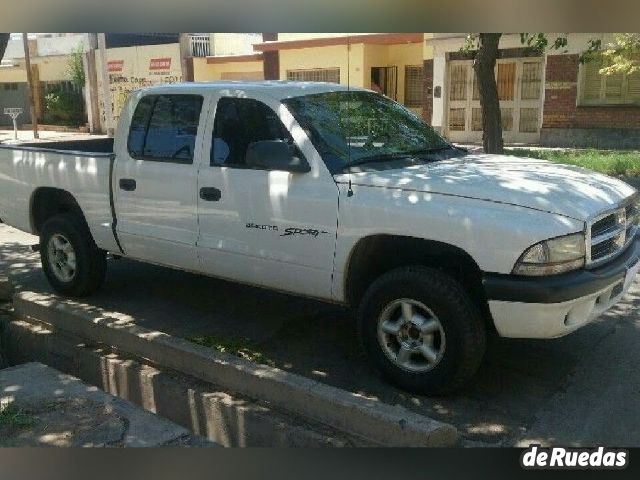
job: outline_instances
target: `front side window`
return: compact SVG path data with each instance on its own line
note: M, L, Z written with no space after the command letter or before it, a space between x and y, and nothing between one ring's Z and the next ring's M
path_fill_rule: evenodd
M246 166L245 159L247 148L251 143L266 140L280 140L294 147L293 139L274 111L262 102L253 99L229 97L224 97L219 100L216 110L214 125L211 155L211 165L236 167L241 168Z
M379 94L360 91L355 92L337 91L290 98L283 102L290 110L298 122L308 133L331 173L338 173L357 165L401 159L405 161L435 161L435 152L449 151L448 156L460 155L460 150L454 148L418 117L401 105Z
M202 107L203 97L198 95L152 95L144 97L139 101L131 121L128 142L128 151L133 158L147 160L191 164L193 160L200 115Z

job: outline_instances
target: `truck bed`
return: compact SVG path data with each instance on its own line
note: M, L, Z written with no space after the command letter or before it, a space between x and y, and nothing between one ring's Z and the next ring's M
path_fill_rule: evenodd
M114 138L91 138L89 139L53 141L41 142L22 143L18 146L42 149L46 149L64 151L69 151L89 153L113 153Z
M35 142L16 145L0 145L0 217L3 222L26 232L38 234L34 226L32 209L39 195L44 191L62 191L71 195L84 214L91 232L97 244L106 250L118 249L114 233L115 219L112 200L113 138L93 138L85 140L70 140L51 142Z

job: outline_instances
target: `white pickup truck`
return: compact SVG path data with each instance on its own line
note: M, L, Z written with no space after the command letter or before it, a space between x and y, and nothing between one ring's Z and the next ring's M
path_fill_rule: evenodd
M581 169L538 160L470 153L447 142L407 109L377 93L331 84L276 82L161 85L133 93L123 109L113 145L108 139L0 148L0 216L6 224L39 235L43 271L57 292L74 296L89 295L104 282L107 253L356 307L362 346L376 369L402 388L429 394L447 393L463 385L476 372L485 351L485 334L492 330L505 337L554 338L574 331L618 302L632 283L640 265L639 193L622 181Z

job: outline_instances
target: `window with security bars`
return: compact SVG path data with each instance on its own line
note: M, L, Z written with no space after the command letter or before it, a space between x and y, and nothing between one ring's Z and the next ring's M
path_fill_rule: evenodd
M322 69L294 70L287 70L287 80L294 81L306 81L321 82L340 83L340 68L324 68Z
M515 69L516 65L514 61L509 63L499 63L497 66L497 76L496 80L499 100L513 100L515 91Z
M521 90L521 99L526 100L536 100L540 98L541 86L541 64L538 62L524 62L522 67Z
M538 108L520 108L520 114L519 131L522 133L536 133L538 129Z
M513 108L500 108L501 112L502 128L503 131L513 131Z
M422 66L405 66L405 90L404 103L406 107L419 108L423 106L423 90L424 70Z
M482 109L480 108L473 108L472 111L472 131L482 131Z
M640 70L631 74L619 73L615 73L611 75L606 75L600 74L600 70L605 66L603 59L599 56L588 61L581 65L581 87L580 104L587 105L640 104ZM640 53L636 57L640 62Z
M449 131L464 131L466 122L465 121L465 116L466 108L451 108L449 111Z
M467 75L468 65L451 65L450 94L450 100L454 101L461 100L466 100L467 86Z
M513 128L513 108L501 108L502 130L505 131L511 131ZM482 122L482 108L472 108L472 131L483 131Z

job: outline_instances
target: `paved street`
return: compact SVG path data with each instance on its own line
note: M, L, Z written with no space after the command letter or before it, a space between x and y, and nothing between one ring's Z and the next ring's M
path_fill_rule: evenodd
M109 311L134 317L140 325L183 337L202 336L249 339L267 360L282 368L391 404L401 404L416 411L456 425L464 437L466 445L517 445L535 440L543 444L640 446L640 417L637 412L640 395L640 319L638 315L640 288L636 285L622 304L594 323L565 338L547 341L491 339L485 361L475 381L463 392L451 398L428 398L405 393L386 384L374 376L359 353L352 316L341 308L209 278L121 259L110 260L107 281L99 294L83 301ZM38 255L29 248L37 239L0 224L0 271L6 270L19 288L45 292L51 291L40 269Z

